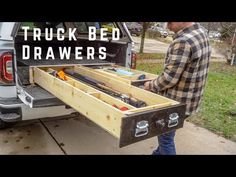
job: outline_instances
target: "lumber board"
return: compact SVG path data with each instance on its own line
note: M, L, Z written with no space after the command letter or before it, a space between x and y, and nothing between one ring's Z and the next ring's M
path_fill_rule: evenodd
M110 68L108 67L104 67L104 69L96 69L94 70L101 73L105 73L103 74L109 76L109 75L119 80L123 81L127 83L131 83L133 81L138 81L137 78L139 76L142 74L144 74L146 77L147 78L143 80L149 80L154 79L158 77L158 75L153 74L138 70L136 70L120 66L116 66L116 65L112 67L123 69L134 73L134 75L132 76L121 75L117 74L113 71L106 71L107 68Z
M68 81L65 81L68 83L74 87L75 87L98 98L99 99L110 104L110 105L114 104L120 107L122 107L124 106L130 109L134 109L136 108L122 101L111 96L106 94L101 91L97 90L96 89L89 86L74 79L67 75Z
M134 113L141 112L154 109L165 107L169 106L172 104L169 102L165 102L167 103L158 104L144 107L140 108L136 108L129 110L128 110L123 113L127 114L131 114Z
M79 89L55 77L36 67L33 68L34 74L34 82L36 83L57 97L65 103L69 105L76 110L97 124L116 137L119 138L120 134L121 120L124 115L121 111L108 104L88 93L86 93Z
M131 85L115 79L96 72L92 70L82 66L75 66L74 69L74 71L79 73L80 74L85 75L89 77L90 77L107 84L105 85L115 90L129 95L133 97L144 101L149 105L154 105L162 103L170 102L173 104L171 105L177 104L179 103L175 101L167 98L163 96L147 91Z

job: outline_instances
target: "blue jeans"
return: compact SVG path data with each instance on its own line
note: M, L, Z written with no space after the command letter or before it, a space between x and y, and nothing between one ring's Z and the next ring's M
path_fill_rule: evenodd
M159 145L157 149L153 151L152 155L176 155L176 152L174 140L175 134L175 130L172 131L162 135L158 136L158 139Z

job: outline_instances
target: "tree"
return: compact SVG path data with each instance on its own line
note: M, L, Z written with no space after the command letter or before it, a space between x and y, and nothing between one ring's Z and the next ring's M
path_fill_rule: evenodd
M222 28L221 32L222 36L222 40L224 40L230 44L231 44L231 46L235 45L235 36L236 26L236 22L221 22L220 25L221 23L221 28Z
M200 24L208 30L207 32L208 32L209 35L209 31L214 31L218 31L221 27L220 22L200 22Z
M228 53L227 60L229 64L232 64L232 60L231 60L234 56L236 53L236 22L222 22L221 24L222 28L221 32L222 36L222 40L226 41L230 47L229 46Z
M150 22L143 22L142 25L143 26L142 31L141 40L140 49L140 53L143 53L144 45L145 35L148 28L150 24Z
M209 36L209 32L211 28L211 24L212 23L208 22L207 29L207 33Z

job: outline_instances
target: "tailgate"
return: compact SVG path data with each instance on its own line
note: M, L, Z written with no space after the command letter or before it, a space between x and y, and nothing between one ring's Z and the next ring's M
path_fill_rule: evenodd
M131 77L124 78L110 73L104 73L101 67L111 67L109 66L93 66L87 67L80 65L73 65L75 66L31 67L31 81L40 86L52 94L66 104L70 106L91 120L114 136L118 138L120 147L123 147L133 143L177 129L182 127L185 119L185 105L162 96L144 90L132 84L142 81ZM138 75L146 74L144 80L152 79L155 75L133 70L131 71ZM54 74L59 72L63 70L66 75L66 79L59 78ZM121 96L126 95L126 99L117 95ZM133 104L142 102L146 104Z

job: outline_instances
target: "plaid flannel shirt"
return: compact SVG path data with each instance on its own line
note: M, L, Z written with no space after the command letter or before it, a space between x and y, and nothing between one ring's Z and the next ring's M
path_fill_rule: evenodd
M209 64L209 61L211 53L211 49L208 38L207 36L198 23L197 23L192 26L185 28L177 33L173 37L173 41L170 45L166 57L164 67L164 72L160 74L157 78L151 81L149 86L152 91L163 95L169 98L186 104L186 115L189 115L197 111L200 102L203 94L204 87L206 82Z

